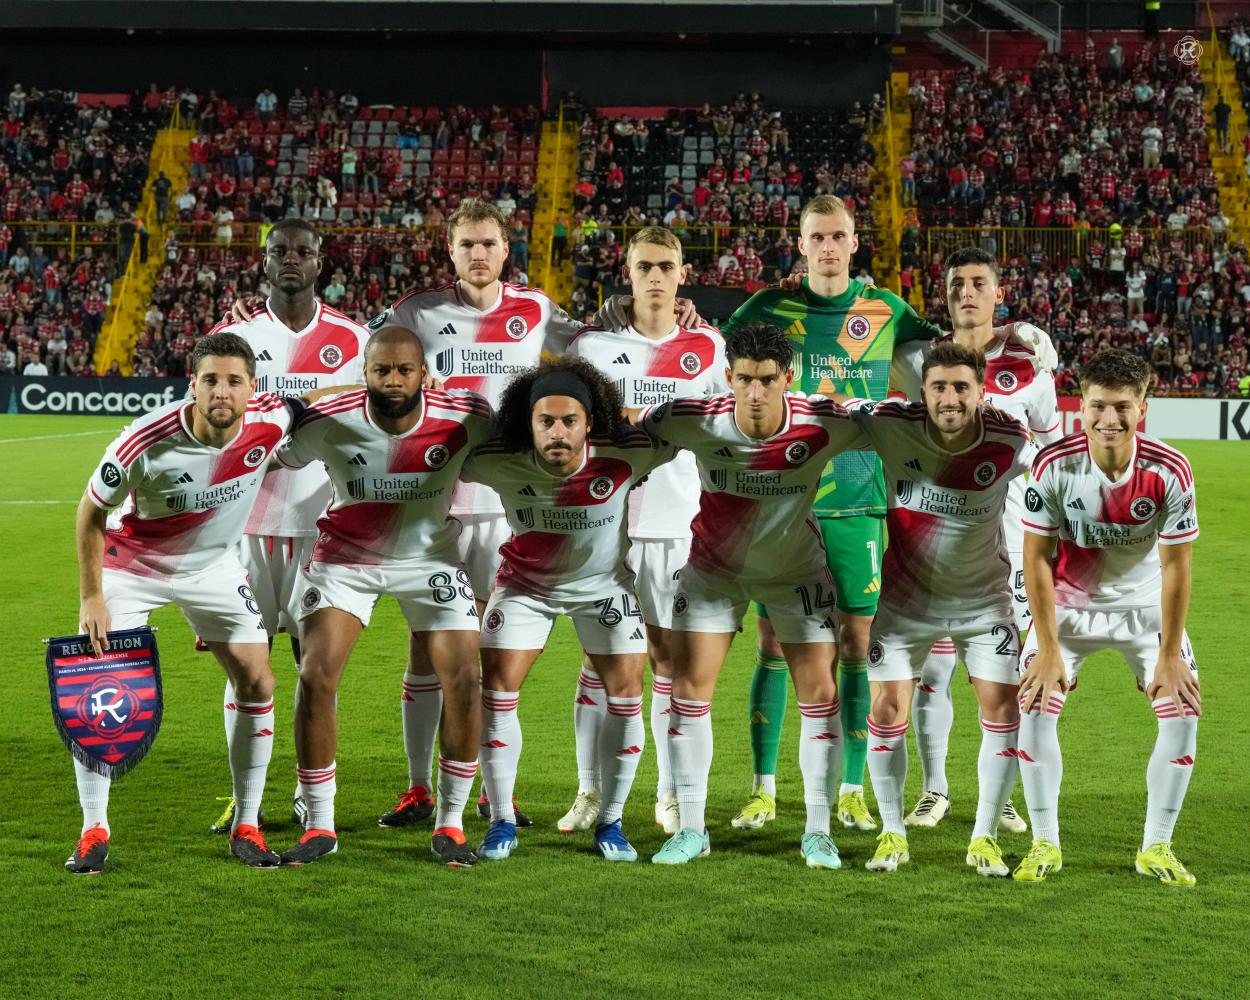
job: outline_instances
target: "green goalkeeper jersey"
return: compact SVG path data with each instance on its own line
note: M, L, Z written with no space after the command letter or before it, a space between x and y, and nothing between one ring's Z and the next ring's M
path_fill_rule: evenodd
M893 292L852 279L846 292L832 299L812 293L806 276L799 291L791 293L774 287L757 292L735 312L722 331L728 337L737 326L758 321L770 323L784 331L795 349L796 390L808 394L842 395L879 400L887 397L895 345L942 336L938 327L918 316L911 306ZM846 452L833 458L823 473L814 508L820 517L884 516L887 507L881 463L873 452Z

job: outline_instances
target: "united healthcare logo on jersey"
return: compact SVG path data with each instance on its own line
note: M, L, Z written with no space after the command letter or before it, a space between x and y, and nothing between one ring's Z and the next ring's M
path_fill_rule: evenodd
M713 487L718 491L726 491L728 482L728 471L725 469L711 469L708 474Z
M454 350L448 349L436 353L434 364L435 371L438 376L445 379L452 375L454 368Z
M527 529L534 529L535 519L532 507L516 508L515 511L518 521Z
M899 504L905 506L911 501L914 487L914 483L910 480L901 479L896 481L896 497Z
M362 477L356 479L350 480L346 483L346 487L349 497L357 501L362 501L365 497L365 479Z

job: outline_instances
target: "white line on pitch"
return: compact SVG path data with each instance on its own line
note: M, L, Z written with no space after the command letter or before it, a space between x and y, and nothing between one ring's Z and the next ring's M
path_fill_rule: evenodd
M112 434L118 433L119 428L112 428L80 432L12 438L0 438L0 444L16 443L67 438L96 435L107 433Z

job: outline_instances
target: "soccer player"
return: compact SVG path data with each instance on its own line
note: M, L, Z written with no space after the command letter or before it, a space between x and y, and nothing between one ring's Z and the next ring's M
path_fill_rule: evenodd
M143 626L154 609L176 603L219 662L236 692L236 709L229 756L236 807L230 838L230 852L251 867L275 867L279 862L258 828L258 812L273 744L273 683L264 623L238 556L238 544L270 460L303 403L268 394L255 396L255 360L250 346L238 336L223 333L203 337L192 354L191 401L179 400L136 420L108 447L79 504L76 531L80 584L80 629L89 636L98 656L107 648L107 631ZM84 819L81 837L65 868L74 874L99 874L109 853L110 829L107 814L110 780L74 762ZM134 505L114 527L107 526L108 514L131 496Z
M590 327L574 338L569 353L585 358L615 381L627 408L640 408L678 397L708 396L726 390L724 346L717 330L705 324L688 330L675 320L677 292L686 275L681 243L671 230L658 226L641 229L626 251L626 268L632 291L629 325L619 331ZM677 575L687 561L690 545L690 524L699 504L698 473L692 453L683 452L655 472L631 495L629 509L630 565L646 629L648 653L653 672L650 724L658 767L655 820L671 836L679 827L677 804L667 757L667 739L672 673L670 630ZM601 800L596 763L599 730L606 716L602 682L589 664L584 662L573 704L579 788L571 810L556 824L563 833L588 828L596 821Z
M337 732L336 694L346 662L379 597L389 593L400 603L414 643L434 669L447 696L443 707L442 750L439 761L438 810L431 851L451 867L468 867L476 860L464 837L462 815L475 775L480 718L477 658L479 621L472 588L456 548L457 525L448 515L458 474L471 450L495 432L488 403L476 394L421 389L428 372L419 340L406 328L390 326L372 335L365 349L365 391L348 391L321 401L308 412L276 459L286 468L301 469L313 462L324 463L333 484L332 502L319 523L321 531L304 572L300 611L304 649L295 719L300 794L309 809L308 827L298 844L281 855L287 865L307 864L338 850L334 818Z
M1045 446L1062 436L1053 375L1039 365L1036 353L1028 347L1000 339L993 330L993 313L1003 297L998 266L993 256L974 246L955 251L947 258L944 269L948 308L953 326L953 342L986 354L985 402L1017 418L1028 428L1038 446ZM912 710L923 778L921 799L903 821L906 826L934 827L949 812L950 804L945 764L953 711L950 687L956 665L955 645L946 636L930 650L915 691ZM1022 569L1023 530L1021 524L1026 477L1018 477L1009 485L1003 523L1004 541L1010 565L1014 617L1021 635L1028 629L1029 614ZM1028 828L1008 798L999 826L1020 834Z
M315 297L315 287L323 266L320 235L312 225L300 218L279 221L267 234L262 266L272 291L263 308L245 322L226 323L217 330L238 334L250 344L256 357L257 391L290 396L321 388L363 383L362 357L368 331ZM289 632L297 670L301 659L298 629L299 571L308 563L317 532L316 522L330 500L330 481L320 463L295 471L275 466L266 475L244 533L241 557L271 642L280 630ZM228 682L223 705L228 743L234 730L235 697ZM230 830L235 806L231 798L212 830L223 833ZM292 819L303 826L307 818L305 803L296 793Z
M1017 775L1016 742L1020 720L1016 698L1016 662L1020 646L1012 614L1008 565L1002 541L1002 522L1009 481L1025 473L1036 451L1026 428L1015 418L983 405L985 360L981 352L951 342L933 346L922 367L922 402L851 403L852 413L880 457L893 488L887 517L890 540L884 559L882 602L872 626L868 662L874 697L869 718L869 769L883 824L876 851L865 867L890 873L909 859L902 800L907 768L906 732L914 688L929 650L937 640L949 637L966 666L980 705L982 740L978 763L979 799L967 860L983 876L1007 876L995 835L1001 812Z
M1189 463L1179 451L1136 431L1145 415L1153 372L1142 358L1115 348L1098 354L1081 368L1082 430L1061 439L1037 456L1025 500L1024 572L1032 620L1021 658L1020 704L1024 713L1019 744L1024 790L1034 828L1034 845L1013 874L1016 880L1037 882L1062 868L1058 813L1062 766L1056 723L1086 657L1105 649L1116 650L1127 661L1157 718L1157 737L1147 768L1147 817L1135 869L1170 886L1193 886L1197 880L1176 857L1170 844L1193 768L1201 700L1196 661L1185 627L1191 584L1191 549L1198 532L1195 486Z
M506 387L498 409L499 438L477 448L462 470L462 480L491 487L502 499L513 534L502 549L502 566L482 620L482 772L490 803L491 824L477 854L488 860L505 860L517 845L512 792L521 751L521 732L517 709L521 686L546 642L555 618L563 613L573 621L581 646L604 685L607 715L600 727L596 767L602 783L602 799L594 834L595 846L608 861L634 861L638 855L622 831L621 816L645 742L641 713L646 643L643 620L628 565L627 509L630 490L675 453L622 423L620 394L613 383L582 358L566 357L545 362L516 376Z
M844 409L832 401L788 392L794 380L793 350L784 333L766 323L741 325L726 341L730 392L707 399L680 399L643 410L639 425L657 439L694 452L702 488L688 564L681 570L673 610L673 676L668 748L680 815L680 828L651 860L661 864L685 864L711 851L705 818L708 775L712 759L711 702L717 678L750 601L766 601L795 687L801 714L799 757L808 819L800 850L809 867L835 869L842 865L830 833L831 794L839 776L842 736L834 668L837 632L833 585L812 507L826 462L841 449L862 446L863 437Z

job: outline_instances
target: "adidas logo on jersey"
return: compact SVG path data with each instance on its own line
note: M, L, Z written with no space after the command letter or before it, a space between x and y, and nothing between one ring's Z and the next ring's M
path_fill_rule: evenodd
M357 453L349 460L349 464L359 466L367 465L365 457L361 453Z
M641 628L635 628L633 632L630 637L631 640L640 640L644 638Z
M922 466L918 459L914 459L914 458L905 463L905 467L914 471L919 472L923 471Z
M1071 509L1084 511L1087 509L1080 498L1076 498L1067 505Z
M518 491L520 495L532 497L536 497L536 493L532 486L526 485Z
M191 483L193 479L190 473L184 473L175 480L176 483L183 484Z
M724 447L715 451L714 454L718 457L729 459L733 458L733 453L728 447Z
M622 353L613 359L612 364L622 364L627 365L631 363L626 353Z
M255 361L272 361L273 359L271 354L267 350L263 350L255 356Z
M438 336L454 336L457 332L453 324L449 323L438 331Z

